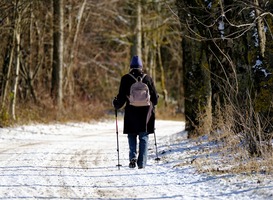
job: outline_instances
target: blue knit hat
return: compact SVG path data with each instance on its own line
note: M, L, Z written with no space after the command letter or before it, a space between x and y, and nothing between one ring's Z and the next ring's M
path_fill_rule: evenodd
M130 68L142 68L143 66L142 67L142 62L140 58L137 56L133 56L132 60L131 61Z

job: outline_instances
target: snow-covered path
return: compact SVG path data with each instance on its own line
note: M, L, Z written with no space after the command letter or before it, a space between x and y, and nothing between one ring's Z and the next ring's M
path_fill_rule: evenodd
M271 181L267 181L257 186L257 180L249 181L250 179L238 181L236 176L221 175L213 177L203 174L198 174L190 164L192 147L183 130L184 126L183 122L167 121L156 121L156 131L159 154L161 161L155 162L155 155L154 136L150 134L150 142L148 166L144 169L128 169L128 148L126 136L122 134L122 120L119 120L119 135L120 157L120 171L117 167L117 150L115 122L111 121L96 123L73 123L62 125L58 124L50 125L36 125L13 128L0 129L0 199L255 199L264 199L272 196L273 185ZM178 163L181 167L175 167Z
M0 151L0 198L29 199L72 199L125 198L133 198L137 197L150 198L158 198L175 194L168 188L164 189L166 184L177 185L165 175L152 158L147 168L143 170L129 169L127 159L128 155L127 140L126 136L122 134L122 123L119 123L120 164L123 164L119 171L117 167L117 150L115 122L111 122L102 122L98 124L77 124L55 125L44 125L28 126L1 130ZM161 122L161 135L167 136L183 130L183 122ZM152 186L154 194L150 193ZM154 141L151 134L150 141ZM148 194L144 190L149 190ZM152 143L151 148L154 148Z

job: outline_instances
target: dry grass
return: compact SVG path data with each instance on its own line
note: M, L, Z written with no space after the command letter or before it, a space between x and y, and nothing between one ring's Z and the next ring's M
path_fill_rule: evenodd
M166 106L162 105L160 105L156 107L156 117L157 119L168 120L175 120L184 121L185 119L184 114L181 112L177 111L176 105L170 105Z
M16 117L17 117L16 121L8 120L5 125L20 124L41 123L62 122L77 121L86 122L90 121L94 119L99 119L104 117L106 112L102 103L96 101L92 102L86 102L88 101L80 102L78 101L73 103L67 104L69 103L64 103L64 107L60 112L56 107L52 106L51 100L45 100L37 104L32 103L22 104L18 104L16 112Z
M194 160L193 164L199 172L203 173L224 174L232 173L239 174L243 173L248 174L258 173L267 174L272 174L273 172L273 165L272 167L273 161L272 156L269 158L265 159L257 158L241 159L232 158L232 156L228 155L221 155L220 158L198 158Z
M57 107L53 106L53 101L49 96L41 100L36 104L32 102L24 103L18 103L16 110L16 121L12 120L7 111L2 111L0 118L1 119L0 124L2 126L9 126L15 124L43 123L60 122L69 122L73 121L88 122L95 119L110 118L113 114L113 108L110 102L106 103L95 99L91 100L80 100L76 99L69 102L64 102L63 108L60 112ZM175 106L170 106L166 107L162 106L156 108L156 119L175 120L183 120L184 118L183 114L176 111Z
M206 140L201 142L205 144L211 143L215 145L208 146L210 148L203 148L202 151L199 151L199 157L193 161L193 165L201 172L207 172L219 174L228 173L273 173L273 153L269 147L267 152L265 146L261 154L257 155L251 154L250 147L254 141L259 144L254 144L261 148L261 142L254 140L248 140L248 134L255 134L257 130L253 128L255 122L251 123L249 119L245 119L241 115L240 124L243 128L241 132L236 132L234 128L235 127L234 123L239 121L238 119L234 119L234 111L232 107L228 106L221 111L217 113L219 114L215 121L214 120L213 130ZM244 131L249 129L253 130L250 132ZM199 141L200 141L200 138L194 138ZM236 113L238 117L238 109ZM225 114L220 114L218 113L223 113Z
M220 107L216 110L211 133L208 138L209 141L214 141L218 144L211 148L207 154L217 154L218 159L214 158L209 161L206 160L205 164L201 165L199 169L202 171L208 171L216 173L252 173L254 172L273 173L273 160L272 141L264 136L264 127L261 126L264 121L270 121L270 119L261 118L255 111L253 104L249 97L243 106L230 103L224 106ZM200 159L198 162L202 162Z

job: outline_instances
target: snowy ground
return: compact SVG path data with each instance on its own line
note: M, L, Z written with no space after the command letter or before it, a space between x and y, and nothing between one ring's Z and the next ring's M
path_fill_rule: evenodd
M118 170L115 121L108 121L96 123L77 123L45 125L35 125L0 129L0 199L130 199L185 199L273 199L273 180L271 175L244 175L222 174L218 175L212 174L198 173L190 163L195 159L203 146L186 139L186 134L183 130L184 122L166 121L156 121L156 130L158 150L161 159L158 163L154 160L156 157L154 141L154 135L150 135L150 143L148 165L145 169L128 169L128 148L126 136L122 134L122 121L120 118L119 129L120 161L121 166Z

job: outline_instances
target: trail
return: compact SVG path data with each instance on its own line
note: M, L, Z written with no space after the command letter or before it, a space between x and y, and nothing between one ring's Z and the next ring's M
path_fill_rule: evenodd
M41 125L21 127L10 129L1 129L1 136L0 160L1 168L0 199L95 199L102 198L107 199L135 198L141 192L145 199L145 188L150 187L154 187L155 197L149 196L148 198L157 198L162 196L162 192L158 192L161 186L167 183L155 183L149 179L149 176L153 176L157 173L157 176L162 176L160 171L156 172L154 170L158 165L152 160L155 157L154 150L150 150L152 154L147 168L142 171L134 171L128 168L128 148L126 136L122 134L122 122L119 123L120 163L123 165L119 171L117 167L116 132L114 122L104 122L97 124L78 124L56 125ZM161 130L156 134L159 142L161 137L167 137L178 132L183 130L183 122L160 122L157 128ZM154 148L153 141L153 135L150 135L150 149ZM163 195L167 196L167 191ZM153 167L152 171L148 170Z
M187 135L184 131L184 122L156 120L156 131L159 155L161 159L159 162L155 161L156 156L153 135L149 136L148 166L144 169L129 169L128 164L128 147L126 135L122 134L122 120L119 120L119 132L120 162L122 166L118 169L115 120L101 122L40 125L42 124L0 129L0 199L45 199L90 200L94 199L139 200L155 200L159 199L170 200L220 200L241 199L245 200L254 199L273 199L273 175L259 174L225 174L199 173L192 164L193 160L203 158L219 160L219 154L210 154L203 150L211 148L211 143L205 141L201 143L187 139Z

